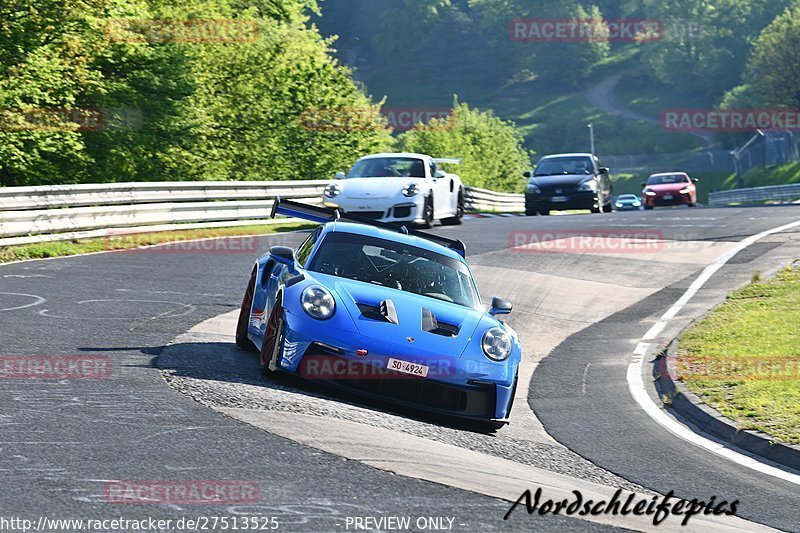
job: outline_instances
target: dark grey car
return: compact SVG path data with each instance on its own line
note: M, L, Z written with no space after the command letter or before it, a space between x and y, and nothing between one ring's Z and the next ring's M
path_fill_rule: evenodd
M594 213L611 212L612 206L613 189L609 176L609 169L601 166L597 157L588 153L576 153L572 154L554 154L543 157L536 166L533 174L527 171L524 175L527 179L525 198L526 215L549 215L551 210L587 209Z

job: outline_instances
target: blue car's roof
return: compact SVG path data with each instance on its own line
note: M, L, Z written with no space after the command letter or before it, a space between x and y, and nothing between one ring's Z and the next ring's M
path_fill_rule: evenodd
M465 263L464 258L452 249L446 247L426 239L419 237L389 230L370 225L340 221L326 223L323 226L323 235L332 232L344 232L374 237L410 245L440 254Z

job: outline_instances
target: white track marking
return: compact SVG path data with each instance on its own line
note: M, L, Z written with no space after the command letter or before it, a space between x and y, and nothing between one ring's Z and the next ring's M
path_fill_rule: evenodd
M20 306L0 309L0 312L7 311L11 311L23 309L36 306L46 302L46 299L37 295L18 293L4 292L0 292L0 294L15 296L19 296L32 298L36 301Z
M628 385L633 398L646 413L656 422L680 438L736 463L759 472L800 485L800 475L782 469L760 461L749 455L735 451L720 443L700 435L666 414L651 398L647 392L642 375L644 361L640 348L644 343L640 342L628 367L627 374ZM719 270L738 253L767 236L794 228L800 227L800 220L752 236L740 241L737 245L720 256L711 264L707 266L681 297L642 338L643 341L655 339L665 328L669 320L675 317L708 281Z

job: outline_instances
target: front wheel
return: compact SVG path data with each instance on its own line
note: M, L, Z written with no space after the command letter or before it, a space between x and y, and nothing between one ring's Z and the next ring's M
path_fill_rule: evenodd
M281 349L283 344L284 324L284 312L279 299L273 309L268 320L260 353L260 368L262 373L267 376L273 374L278 368L277 364L281 354Z
M254 269L249 280L242 302L238 319L235 339L236 345L243 350L250 351L257 351L257 346L248 338L248 330L250 319L250 315L254 294L257 270Z
M423 228L427 229L431 228L434 224L434 214L433 197L429 196L426 200L423 213L423 219L424 221L422 225Z
M464 204L463 192L459 190L457 201L456 213L455 216L441 220L443 225L458 225L462 223L463 216L465 211Z
M652 210L653 208L653 206L645 206L644 209L647 210Z
M544 216L549 216L550 214L550 210L540 210L538 213L539 215Z

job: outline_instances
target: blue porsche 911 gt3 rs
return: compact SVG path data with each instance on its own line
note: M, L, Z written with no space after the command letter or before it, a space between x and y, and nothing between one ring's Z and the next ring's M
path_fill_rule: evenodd
M456 416L495 429L507 423L513 401L522 349L515 331L495 316L511 312L511 304L496 297L487 313L482 306L475 282L466 261L464 244L435 235L400 228L327 209L276 198L273 212L322 223L296 250L275 246L255 264L244 296L236 332L236 343L243 349L260 350L260 365L265 375L279 370L401 405L421 408L428 412Z

